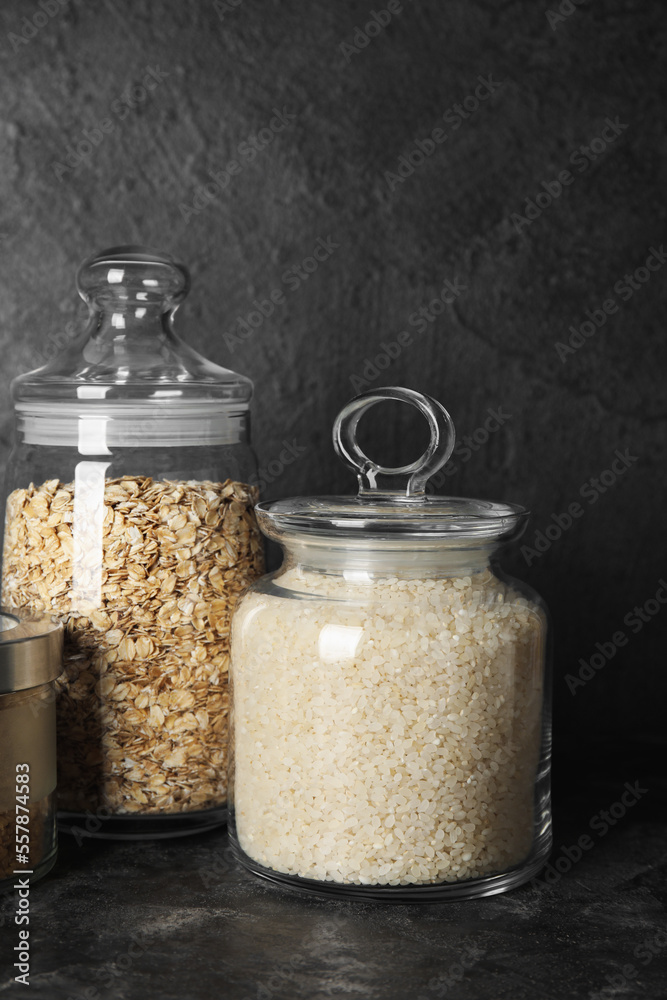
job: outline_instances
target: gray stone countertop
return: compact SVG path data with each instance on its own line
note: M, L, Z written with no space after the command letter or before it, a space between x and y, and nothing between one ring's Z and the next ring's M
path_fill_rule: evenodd
M666 822L649 779L639 800L616 820L626 775L562 791L556 798L555 846L549 866L537 880L512 892L471 901L402 905L324 899L279 888L244 871L231 857L225 827L205 834L177 839L138 842L86 840L79 845L72 836L61 835L58 861L51 873L31 889L31 966L29 990L15 982L8 958L17 939L12 895L4 897L0 914L0 996L27 996L35 1000L219 1000L312 1000L331 996L395 1000L573 1000L643 1000L667 996L667 930L664 907L667 891ZM584 833L593 843L577 860L576 843Z

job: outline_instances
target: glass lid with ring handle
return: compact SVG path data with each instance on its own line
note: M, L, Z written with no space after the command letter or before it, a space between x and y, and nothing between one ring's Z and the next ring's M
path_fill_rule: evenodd
M333 424L333 444L339 458L357 473L359 488L357 496L331 496L292 498L258 504L256 510L260 526L267 536L277 538L292 534L334 539L346 536L352 538L368 535L378 538L437 538L506 541L521 535L530 514L520 505L459 497L445 497L426 494L427 481L448 462L455 444L454 424L447 410L434 398L404 387L385 387L358 395L345 405ZM424 453L412 463L395 468L381 466L366 455L357 441L357 427L362 416L374 405L387 400L410 403L423 414L430 428L430 441Z

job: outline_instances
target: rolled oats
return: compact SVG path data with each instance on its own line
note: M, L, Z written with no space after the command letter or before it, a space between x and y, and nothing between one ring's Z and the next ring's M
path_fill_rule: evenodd
M220 806L226 801L229 635L231 613L241 592L263 572L262 545L253 510L256 490L239 482L169 481L127 476L105 481L99 495L75 493L75 484L52 480L11 493L7 503L1 600L9 607L27 606L57 615L66 624L64 671L57 683L59 806L70 811L106 809L113 813L170 813Z

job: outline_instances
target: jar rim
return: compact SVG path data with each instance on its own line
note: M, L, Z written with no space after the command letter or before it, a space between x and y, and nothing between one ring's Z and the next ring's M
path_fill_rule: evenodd
M440 539L456 543L464 541L498 542L518 537L524 529L530 513L524 506L462 497L425 496L418 499L397 500L395 495L390 498L349 496L331 496L292 498L258 504L255 509L261 529L268 537L280 539L281 535L300 535L351 541L364 538L378 541L401 538L415 542Z

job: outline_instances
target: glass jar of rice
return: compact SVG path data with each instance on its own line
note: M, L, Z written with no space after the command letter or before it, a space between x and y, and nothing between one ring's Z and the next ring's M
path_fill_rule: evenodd
M235 855L250 871L283 884L322 893L369 899L424 900L472 897L506 891L532 878L546 861L551 843L549 780L550 733L549 690L545 674L547 618L542 602L530 589L501 573L494 562L498 548L521 534L529 513L517 505L425 495L426 482L450 458L455 433L448 412L437 401L408 389L384 388L355 398L340 412L333 429L337 454L358 472L360 487L357 497L300 498L258 505L257 514L262 532L282 545L286 557L280 569L256 582L240 601L233 616L231 667L230 838ZM370 406L387 398L413 403L429 421L432 441L421 459L399 469L381 468L364 455L355 438L358 420Z

